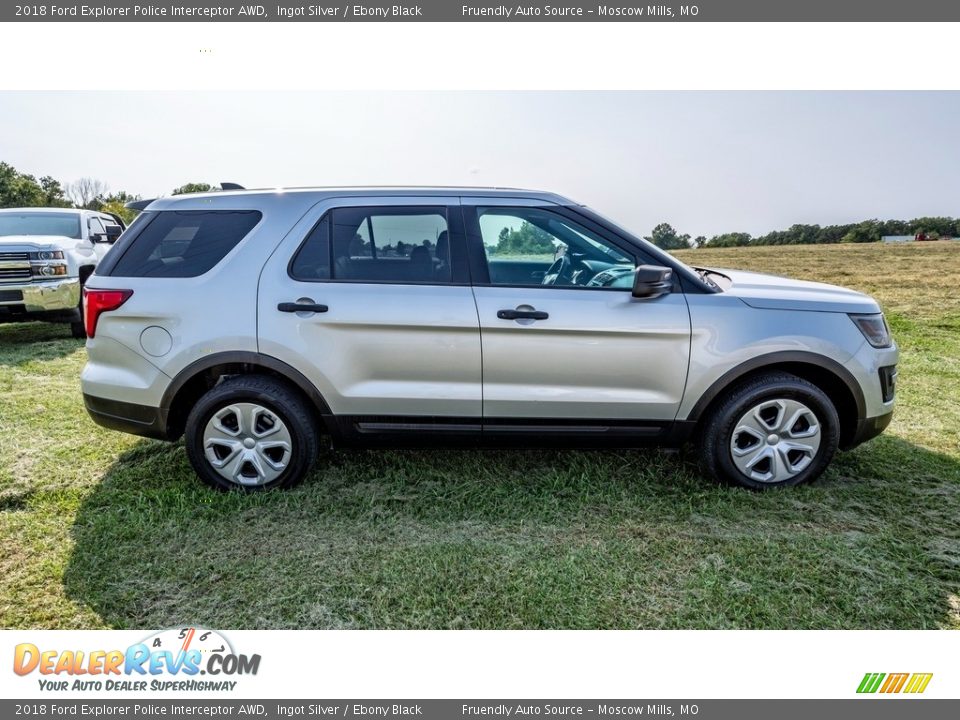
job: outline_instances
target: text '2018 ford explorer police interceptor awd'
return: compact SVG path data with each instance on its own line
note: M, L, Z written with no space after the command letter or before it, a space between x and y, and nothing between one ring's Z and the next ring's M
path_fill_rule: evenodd
M817 478L838 448L850 448L880 433L892 418L897 352L878 304L866 295L838 287L746 272L691 268L585 207L550 193L499 189L345 188L222 192L157 199L137 218L86 284L85 315L89 359L81 377L86 405L94 420L107 427L171 441L185 434L186 451L199 477L216 488L262 489L288 486L303 478L317 458L321 434L343 443L421 442L585 446L698 443L706 475L755 488L793 485Z

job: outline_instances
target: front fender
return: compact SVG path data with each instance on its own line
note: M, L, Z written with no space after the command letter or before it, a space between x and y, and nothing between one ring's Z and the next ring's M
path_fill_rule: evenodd
M696 420L721 390L739 378L762 367L786 363L802 363L824 368L842 380L852 393L861 417L865 409L863 392L855 376L844 366L866 342L845 313L757 309L748 307L737 298L718 295L689 296L692 325L690 363L687 384L677 419Z

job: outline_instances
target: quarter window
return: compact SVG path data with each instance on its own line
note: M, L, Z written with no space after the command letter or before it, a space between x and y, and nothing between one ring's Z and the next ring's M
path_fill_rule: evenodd
M109 273L114 276L127 277L196 277L209 271L249 233L262 217L259 211L162 211L156 213L135 237Z

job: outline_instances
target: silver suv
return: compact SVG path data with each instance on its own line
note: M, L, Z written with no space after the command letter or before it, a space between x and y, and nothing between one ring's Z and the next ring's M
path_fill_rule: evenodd
M438 443L444 445L677 446L696 439L706 476L756 488L795 485L818 477L838 448L850 448L880 433L891 420L898 353L877 303L866 295L834 286L739 271L690 267L579 204L546 192L465 188L346 188L215 192L156 200L137 218L89 280L84 292L88 356L81 380L87 410L102 426L171 441L184 435L187 454L198 475L215 488L257 490L290 486L303 478L317 459L321 434L340 444Z

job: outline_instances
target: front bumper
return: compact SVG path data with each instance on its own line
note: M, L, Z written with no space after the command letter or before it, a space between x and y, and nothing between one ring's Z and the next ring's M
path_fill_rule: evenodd
M0 309L12 314L50 313L60 311L76 311L80 304L81 287L79 278L66 278L66 279L38 281L19 283L0 283Z
M841 449L850 449L877 436L887 428L891 421L895 405L895 395L896 367L899 360L899 350L895 344L888 348L874 348L865 341L860 349L845 364L846 369L851 373L860 389L862 400L858 407L859 415L852 434L846 437L841 443Z
M843 449L850 449L878 436L888 427L892 420L893 414L892 410L883 415L869 418L862 418L858 420L854 434L848 443L845 443Z

